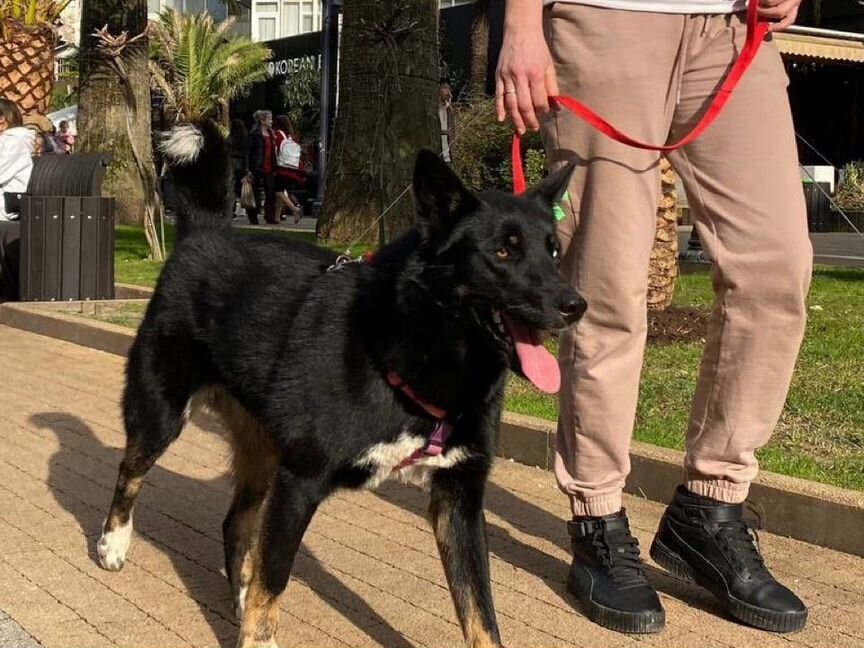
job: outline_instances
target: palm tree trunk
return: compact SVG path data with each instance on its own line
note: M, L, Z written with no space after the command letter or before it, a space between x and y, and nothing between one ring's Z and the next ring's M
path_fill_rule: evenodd
M471 54L469 90L469 97L481 97L485 94L486 88L488 64L489 30L489 16L490 0L475 0L474 5L474 12L471 33Z
M678 271L678 209L676 189L676 174L668 160L664 156L661 160L661 197L657 212L657 228L650 261L649 274L648 306L649 310L662 311L669 307L672 303Z
M344 4L338 116L319 231L326 238L350 243L358 239L391 238L412 226L414 221L413 202L405 190L410 186L415 154L420 147L433 148L437 129L438 0L353 0ZM394 204L379 224L374 221L395 200Z
M150 197L145 190L145 182L135 158L137 153L141 163L148 167L153 168L150 120L150 93L147 38L140 39L124 49L121 59L128 76L131 90L132 112L127 116L128 94L108 59L97 48L98 39L93 36L94 31L107 25L110 33L116 35L126 30L131 38L143 32L146 26L147 0L84 0L81 21L79 100L78 128L79 132L79 148L82 152L93 151L109 151L115 156L105 180L105 193L116 198L118 221L125 223L142 223L144 218L144 204ZM132 142L127 131L127 118L132 120Z

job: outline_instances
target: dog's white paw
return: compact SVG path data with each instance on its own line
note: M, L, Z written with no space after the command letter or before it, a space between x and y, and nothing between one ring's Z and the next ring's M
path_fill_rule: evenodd
M121 569L125 561L128 550L131 543L133 524L131 518L126 525L118 527L111 531L107 532L103 531L102 535L97 544L97 551L100 565L105 569L111 571L117 571Z
M242 622L245 611L245 603L248 590L248 586L242 586L235 599L234 606L234 610L235 616L238 622Z

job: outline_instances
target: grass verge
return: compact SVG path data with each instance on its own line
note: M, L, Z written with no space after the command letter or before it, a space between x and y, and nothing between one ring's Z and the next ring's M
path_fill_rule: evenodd
M809 302L809 319L805 339L785 409L773 439L758 454L761 465L765 470L864 491L864 342L864 269L819 268L815 271ZM697 341L649 345L645 355L635 433L638 440L669 448L683 449L689 406L695 389L701 346ZM141 228L117 226L115 266L117 281L146 286L154 286L161 264L146 259L147 249ZM509 410L552 420L557 420L558 408L557 398L542 395L524 381L514 377L510 381L506 405ZM713 298L708 274L692 274L680 276L674 302L681 307L708 308ZM314 242L314 234L277 231L276 235L288 236ZM169 231L169 249L173 242L173 231ZM135 317L130 317L127 324L135 326Z

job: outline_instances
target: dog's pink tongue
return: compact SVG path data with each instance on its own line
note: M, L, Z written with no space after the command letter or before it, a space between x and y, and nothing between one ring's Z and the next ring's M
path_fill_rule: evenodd
M520 360L522 372L541 391L552 394L557 393L560 388L561 378L559 366L555 357L546 349L533 329L505 316L506 325L514 341L516 352Z

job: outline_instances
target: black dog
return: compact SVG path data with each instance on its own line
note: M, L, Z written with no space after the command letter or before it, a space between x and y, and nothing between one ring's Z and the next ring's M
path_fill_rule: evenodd
M418 227L365 262L337 264L335 253L275 236L234 234L224 219L230 167L226 144L212 124L176 127L162 147L175 175L179 204L178 243L161 276L129 356L123 406L127 443L112 504L97 551L105 569L120 570L130 544L133 506L146 472L179 434L196 401L202 400L225 419L233 446L234 499L223 525L226 568L242 624L238 646L275 646L278 598L286 586L300 541L318 505L337 488L371 488L391 475L428 484L431 492L430 517L458 615L468 646L500 646L490 587L482 495L494 452L508 366L524 374L542 389L556 392L561 381L556 361L542 346L542 333L568 327L584 313L585 303L557 272L559 254L552 208L565 190L573 167L554 174L522 198L495 192L473 195L431 151L418 154L414 179Z

